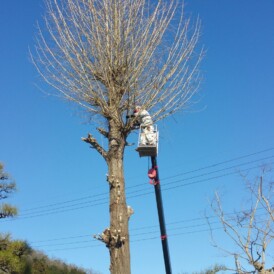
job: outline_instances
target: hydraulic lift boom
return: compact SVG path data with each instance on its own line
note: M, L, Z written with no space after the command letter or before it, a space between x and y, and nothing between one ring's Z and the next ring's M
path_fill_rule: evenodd
M168 242L166 230L164 214L162 198L161 191L159 175L159 168L157 165L158 143L159 138L159 134L156 125L155 127L156 143L152 145L145 145L145 146L141 144L141 136L142 132L140 128L140 130L137 150L140 157L150 157L152 166L148 174L151 181L154 186L156 200L158 213L158 216L160 227L162 246L164 259L166 274L172 274L169 253Z

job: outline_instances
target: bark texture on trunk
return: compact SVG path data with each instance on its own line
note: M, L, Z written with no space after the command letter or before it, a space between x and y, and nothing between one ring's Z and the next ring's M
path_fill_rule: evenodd
M125 143L126 145L126 138L128 133L124 133L122 119L116 118L119 117L117 112L113 119L110 118L108 122L109 126L108 132L102 129L98 129L99 132L108 139L109 144L108 151L101 147L95 138L89 133L87 138L82 138L82 140L88 143L100 153L106 161L108 166L108 173L107 180L109 184L109 189L110 197L109 195L110 226L103 231L100 235L95 235L95 238L105 243L110 253L110 272L113 274L131 274L130 265L130 255L129 240L128 221L133 212L132 208L128 207L126 202L125 187L123 162Z
M123 158L126 138L112 120L110 121L109 132L109 150L107 159L108 169L108 179L110 191L110 204L109 208L110 212L110 227L108 231L109 242L108 246L110 254L111 263L110 266L110 270L112 274L130 274L130 259L129 238L128 223L129 217L125 194L125 187L123 163Z

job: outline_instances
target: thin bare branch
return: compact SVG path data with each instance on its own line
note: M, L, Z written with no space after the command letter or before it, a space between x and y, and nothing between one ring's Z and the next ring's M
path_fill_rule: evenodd
M272 213L272 206L273 191L267 192L269 197L265 194L263 177L262 176L251 184L245 177L247 188L251 195L251 209L244 211L235 213L235 219L231 218L227 219L223 209L221 201L217 192L215 195L214 203L212 203L212 208L223 226L223 230L239 249L239 252L232 252L220 247L215 243L216 246L226 252L226 253L234 256L237 270L238 273L270 273L269 270L265 269L267 254L267 250L269 245L273 239L273 227L274 225ZM247 272L240 264L240 260L247 260L250 265L254 267L254 271Z

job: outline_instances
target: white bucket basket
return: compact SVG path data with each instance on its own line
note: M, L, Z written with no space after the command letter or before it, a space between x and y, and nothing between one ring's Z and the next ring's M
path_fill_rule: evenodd
M152 135L147 137L149 138L150 137L155 141L151 144L147 143L145 145L142 139L144 138L144 134L145 134L141 128L139 129L138 146L135 150L139 152L139 156L142 157L156 157L158 153L158 149L159 133L157 129L157 125L154 125L154 129L152 133L151 133L147 135Z

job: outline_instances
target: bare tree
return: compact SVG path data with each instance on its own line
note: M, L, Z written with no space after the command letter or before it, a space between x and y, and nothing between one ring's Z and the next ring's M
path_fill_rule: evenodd
M126 202L123 163L123 158L126 140L132 129L133 121L125 120L126 116L135 105L141 105L143 109L149 110L155 122L188 106L192 97L196 93L199 86L199 78L198 67L202 57L202 50L195 51L200 34L200 23L199 19L192 25L190 19L186 19L183 13L183 6L172 0L161 1L131 0L46 0L47 12L45 18L45 29L40 28L35 49L32 54L32 58L39 72L46 82L62 94L66 99L76 102L84 108L90 116L95 124L101 126L97 130L108 139L108 149L101 146L93 135L89 134L83 140L91 145L105 160L108 166L108 178L110 194L110 227L103 232L100 238L107 246L110 252L112 273L130 273L129 234L128 229L128 208Z
M227 250L224 246L220 247L215 241L215 246L221 249L226 253L234 257L235 265L235 269L237 273L263 273L261 274L273 273L274 265L270 268L266 269L266 261L267 255L270 255L270 245L274 237L274 207L273 182L268 178L266 178L266 170L264 169L261 176L250 182L246 176L244 178L246 182L247 190L250 195L249 204L249 209L231 214L225 214L219 194L216 191L214 200L212 203L212 207L215 213L218 217L227 236L231 239L235 246L235 250L231 251Z

